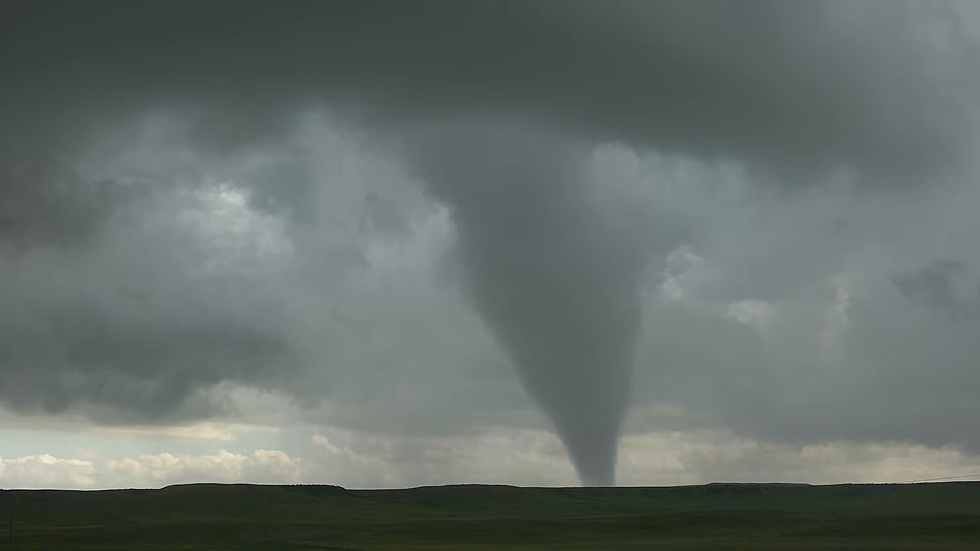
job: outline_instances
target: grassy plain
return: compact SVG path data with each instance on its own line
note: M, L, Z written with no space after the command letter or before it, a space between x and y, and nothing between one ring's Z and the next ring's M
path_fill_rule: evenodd
M419 550L562 549L871 550L980 549L980 483L947 483L943 484L818 486L765 484L716 484L682 487L597 489L581 488L521 488L505 486L449 486L394 490L355 491L331 486L182 485L153 490L74 491L7 490L0 492L0 550L8 548L7 513L13 512L13 549L119 550L124 549L186 550Z

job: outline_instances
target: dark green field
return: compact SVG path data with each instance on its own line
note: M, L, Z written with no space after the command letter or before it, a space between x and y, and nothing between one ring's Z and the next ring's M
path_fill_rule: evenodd
M0 510L4 515L0 549L7 549L7 511L13 511L13 549L345 549L436 550L498 549L980 549L980 483L949 483L945 484L808 486L804 485L725 484L685 487L597 489L550 489L497 486L447 486L402 490L352 491L329 486L188 485L160 489L80 492L62 491L0 491Z

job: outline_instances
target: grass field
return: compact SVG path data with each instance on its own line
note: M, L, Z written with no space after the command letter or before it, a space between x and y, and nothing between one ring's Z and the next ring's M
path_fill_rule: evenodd
M949 483L945 484L820 486L753 484L717 484L683 487L598 489L578 488L554 489L495 486L450 486L395 490L355 491L327 486L182 485L156 490L123 490L82 492L9 490L0 492L0 511L3 515L0 549L8 549L7 512L14 513L12 549L156 549L207 550L241 549L400 550L553 549L808 549L972 549L980 549L980 483Z

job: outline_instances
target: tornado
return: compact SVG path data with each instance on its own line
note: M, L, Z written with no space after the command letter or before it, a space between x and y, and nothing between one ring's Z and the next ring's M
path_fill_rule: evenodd
M641 318L638 297L639 278L646 263L641 234L627 216L599 200L599 193L589 173L588 147L528 124L455 124L426 133L411 146L410 164L431 195L451 207L457 231L457 257L461 265L462 288L520 377L526 391L550 418L585 486L614 486L618 440L629 403L631 375Z

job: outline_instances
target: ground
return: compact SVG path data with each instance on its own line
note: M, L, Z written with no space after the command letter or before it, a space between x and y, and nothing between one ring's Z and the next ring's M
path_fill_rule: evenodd
M154 490L74 491L0 490L0 512L4 518L0 549L8 548L8 527L13 526L13 549L94 549L269 550L311 549L332 550L649 549L776 550L875 549L980 549L980 483L950 483L946 484L817 486L764 484L716 484L681 487L596 489L578 488L521 488L505 486L450 486L395 490L356 491L330 486L183 485Z

